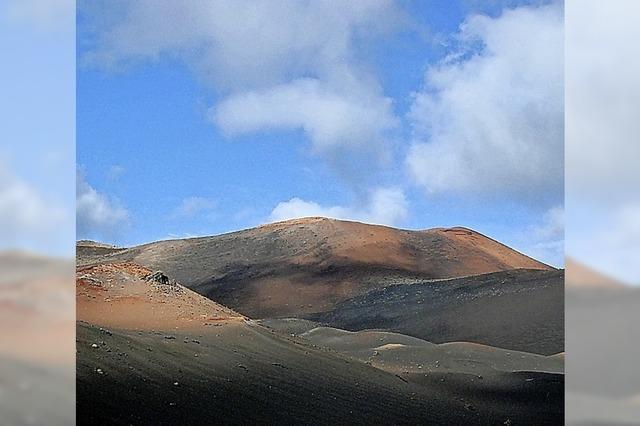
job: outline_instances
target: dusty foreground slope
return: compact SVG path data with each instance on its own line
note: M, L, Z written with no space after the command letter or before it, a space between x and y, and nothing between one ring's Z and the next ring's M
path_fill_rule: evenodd
M406 334L436 343L459 341L469 341L514 350L550 355L564 351L564 288L562 271L515 270L436 282L427 282L392 286L351 299L339 304L331 311L306 317L311 320L349 330L379 329Z
M413 381L373 367L354 359L270 332L260 326L236 325L220 326L216 333L181 334L174 340L152 332L110 330L107 334L96 327L78 324L77 408L79 419L88 424L489 424L498 420L499 425L510 419L514 424L557 424L562 421L562 379L560 375L534 373L521 377L506 374L487 377L475 388L470 388L465 376L453 374Z
M124 250L114 250L97 257L95 247L77 246L80 264L122 261L131 261L153 269L160 269L195 291L253 318L294 316L331 310L335 304L377 288L419 280L451 278L521 268L548 270L552 268L519 253L481 234L465 228L437 229L413 231L321 218L307 218L276 223L242 231L210 237L157 242Z
M402 359L391 369L377 368L354 354L308 336L291 336L265 327L135 264L119 263L78 269L76 285L78 304L77 346L77 411L79 424L465 424L558 424L563 418L563 376L550 371L512 371L488 369L481 380L456 361L443 373L425 374L416 367L405 374ZM431 355L423 353L425 366ZM446 351L437 354L446 362Z

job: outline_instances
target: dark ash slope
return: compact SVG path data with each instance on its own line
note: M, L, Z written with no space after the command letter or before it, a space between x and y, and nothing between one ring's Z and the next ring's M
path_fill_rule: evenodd
M133 424L171 425L178 424L328 424L502 424L508 420L513 424L559 424L563 419L562 375L543 375L531 382L511 375L489 378L477 388L470 387L468 378L453 374L407 380L328 350L313 347L302 340L287 338L257 326L219 327L219 333L197 336L199 343L193 343L193 335L183 342L183 335L169 340L152 332L116 331L104 334L96 327L78 324L77 412L82 424L128 425Z
M337 305L333 311L307 316L308 319L348 330L377 329L396 332L420 338L435 343L462 341L475 342L497 347L547 355L564 352L564 271L515 270L449 280L387 287L346 301Z

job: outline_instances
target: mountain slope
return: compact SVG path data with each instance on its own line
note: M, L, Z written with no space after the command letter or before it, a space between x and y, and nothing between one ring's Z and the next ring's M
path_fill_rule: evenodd
M301 337L318 345L332 348L383 370L399 374L465 373L476 376L492 374L499 372L535 371L556 374L562 374L564 370L564 360L558 357L550 357L523 352L513 351L467 342L457 342L436 344L402 334L378 331L365 331L353 332L327 327L317 327L301 334Z
M77 415L84 423L103 424L452 424L487 424L494 421L527 424L535 417L536 424L557 424L563 417L562 399L557 396L563 387L562 375L542 375L529 384L524 377L498 374L489 376L476 387L466 374L448 372L443 378L413 377L409 380L334 351L312 344L305 339L285 335L261 326L212 301L198 295L165 277L133 263L117 263L78 268L76 281L78 302L77 347Z
M307 319L339 328L350 330L378 329L405 334L436 343L463 341L479 343L509 349L548 355L564 351L564 271L513 270L442 281L416 283L392 286L344 301L328 312L306 315Z
M205 328L209 326L244 321L243 316L185 288L162 274L153 274L151 270L129 262L80 267L76 270L76 308L77 318L90 323L119 328L140 329L169 330L173 331Z
M546 375L530 382L512 375L492 376L478 382L475 391L467 376L450 374L427 383L409 380L330 351L272 333L262 327L249 325L231 325L217 328L216 333L197 334L198 344L193 343L193 337L168 340L151 332L112 330L107 335L97 327L80 323L78 327L77 414L85 423L100 424L450 424L480 425L510 421L515 424L556 424L562 422L562 375Z
M108 261L132 261L150 268L163 270L191 289L251 317L258 318L292 316L331 310L337 303L378 288L400 283L457 277L521 268L548 270L552 268L519 253L481 234L465 228L437 229L413 231L321 218L307 218L276 223L242 231L211 237L156 242L108 254ZM101 262L94 257L85 257L79 246L79 262Z

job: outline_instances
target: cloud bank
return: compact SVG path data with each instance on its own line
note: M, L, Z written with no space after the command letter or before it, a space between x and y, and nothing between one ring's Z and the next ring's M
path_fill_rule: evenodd
M534 198L546 192L561 193L563 185L563 116L563 14L560 6L552 5L536 8L525 7L505 11L500 17L472 16L465 21L458 35L462 49L426 71L425 88L416 93L410 114L415 134L406 162L413 181L430 193L454 192L463 193L496 194L526 198Z
M392 0L312 1L281 0L275 1L181 1L161 2L141 0L134 2L109 3L109 7L83 6L95 26L95 46L83 58L83 63L116 69L163 57L178 58L187 63L206 84L213 88L220 98L210 109L209 118L229 136L272 130L289 131L302 130L314 153L321 155L336 168L344 167L342 162L332 161L340 152L382 161L387 158L391 143L390 134L398 123L392 108L392 100L385 96L374 75L369 72L357 50L363 41L392 31L404 23L405 15ZM104 10L113 11L111 19L95 16ZM344 174L354 170L338 170Z

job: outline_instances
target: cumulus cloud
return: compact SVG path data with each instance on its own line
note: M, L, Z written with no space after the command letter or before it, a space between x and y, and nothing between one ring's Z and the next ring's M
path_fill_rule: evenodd
M535 8L525 7L506 11L497 18L477 15L469 17L460 28L459 39L462 49L426 71L425 88L416 94L410 114L416 137L407 157L408 169L415 182L429 192L469 192L534 198L546 192L561 194L563 182L563 14L559 4Z
M5 244L20 244L26 241L47 241L49 237L67 218L66 211L59 205L53 201L47 200L45 196L30 185L8 172L5 168L0 168L0 239Z
M210 212L215 208L216 204L215 201L203 197L195 196L185 198L181 201L180 205L175 208L171 215L172 218L192 218L204 212Z
M354 44L360 39L384 33L397 26L404 18L393 0L328 1L268 0L223 0L214 2L203 0L179 0L168 2L141 0L133 2L114 2L110 0L101 6L85 5L81 10L92 19L92 24L96 26L97 43L84 60L103 65L120 65L133 60L158 58L163 55L177 56L187 61L209 82L226 91L243 90L283 83L294 75L324 75L333 73L336 67L354 60ZM112 19L103 19L104 10L113 11Z
M278 221L302 217L319 216L370 223L386 225L396 225L408 217L408 204L404 194L401 190L393 188L378 188L370 193L367 201L363 207L323 206L315 202L294 198L288 201L279 203L273 210L270 217L271 221Z
M121 232L124 227L129 223L129 214L126 209L96 190L86 181L84 173L78 171L76 179L76 230L78 238L112 238Z
M265 90L242 93L229 97L211 110L213 121L227 133L238 134L278 128L294 130L300 128L306 133L317 151L325 151L345 144L360 148L374 147L384 143L385 134L397 124L391 109L391 100L365 96L343 91L336 91L316 79L300 79L287 84L276 86Z
M270 130L302 130L309 140L315 153L322 154L344 174L354 172L335 159L347 150L351 155L363 155L378 162L388 158L391 140L389 134L396 122L390 99L384 95L375 77L368 71L357 51L361 41L398 28L406 17L393 0L320 1L277 0L190 1L157 2L149 0L111 4L112 18L95 18L106 9L89 5L82 8L96 28L94 47L82 58L85 63L117 68L143 60L154 60L161 57L179 58L191 66L202 80L214 88L221 95L221 101L210 109L211 120L231 136Z

